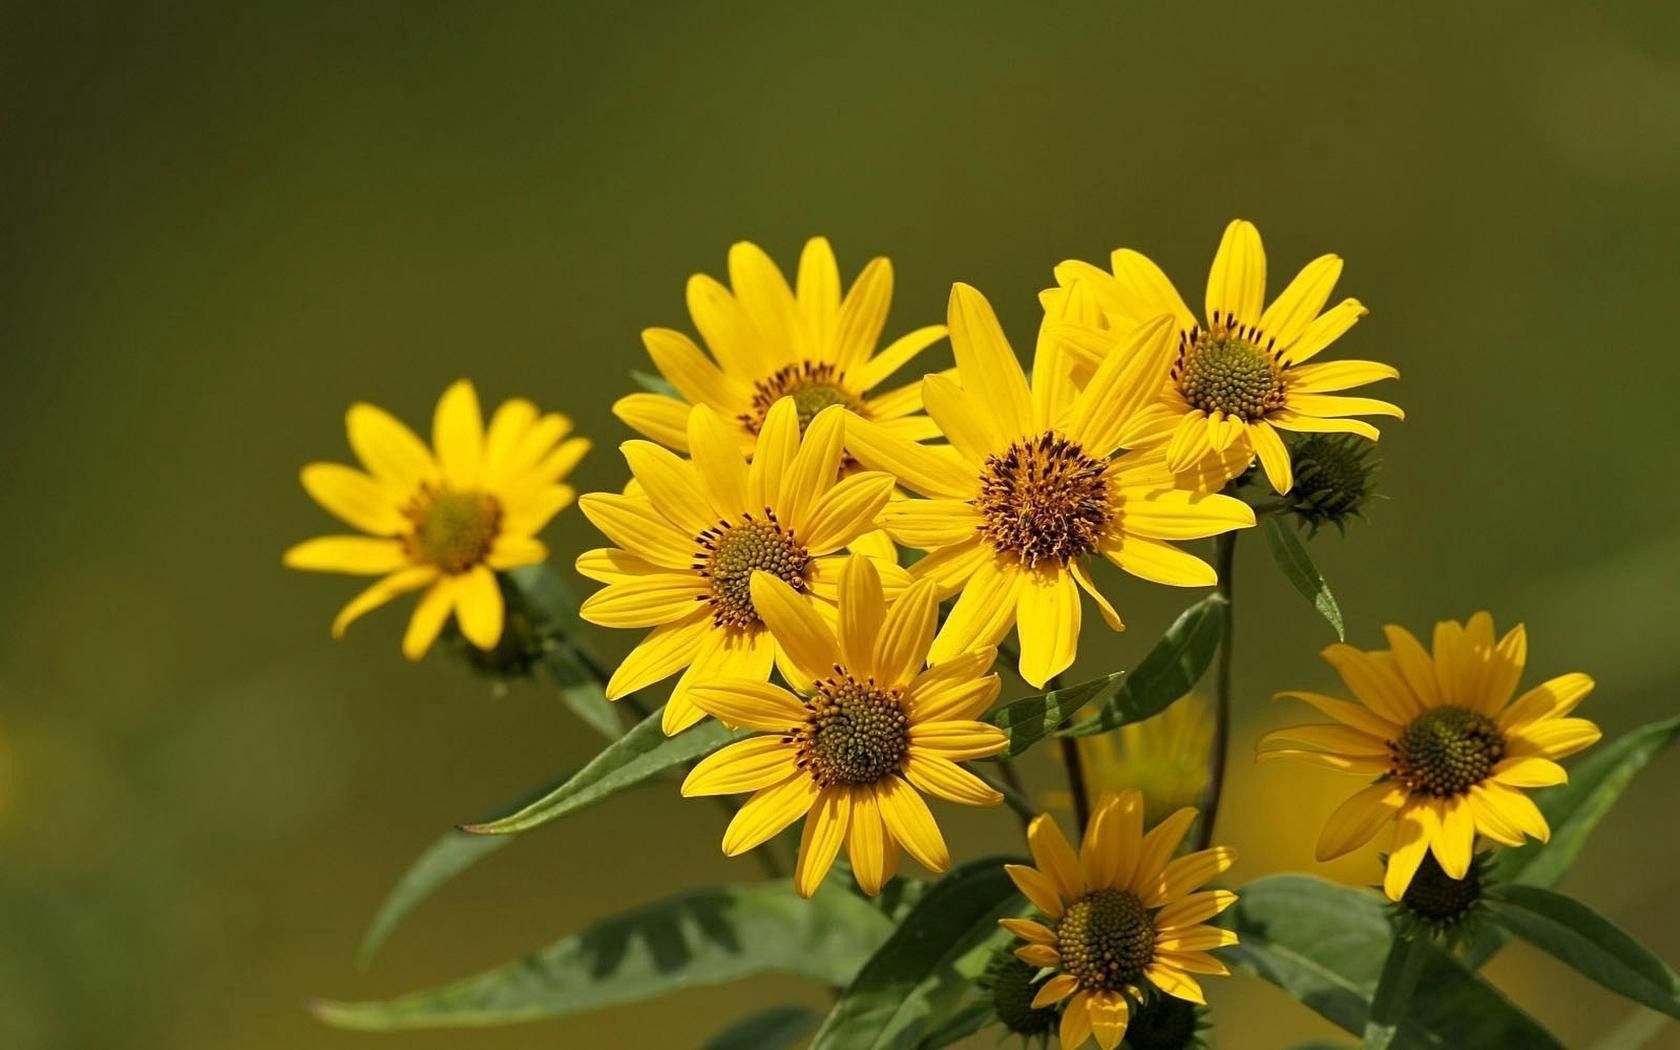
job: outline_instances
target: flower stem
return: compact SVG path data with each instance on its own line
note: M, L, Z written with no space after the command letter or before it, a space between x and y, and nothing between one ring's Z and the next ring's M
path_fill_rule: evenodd
M1089 818L1089 801L1082 760L1076 742L1072 739L1063 736L1059 741L1061 755L1066 770L1078 833L1083 834ZM1022 678L1018 669L1019 651L1006 641L997 645L997 651L1017 679L1030 688L1037 688ZM1064 688L1059 675L1051 678L1044 688L1051 693Z
M1216 592L1224 597L1227 603L1214 683L1215 703L1215 729L1209 757L1210 777L1203 801L1201 820L1196 836L1195 850L1206 849L1211 842L1224 784L1230 733L1232 658L1234 634L1234 608L1233 595L1235 552L1238 533L1233 531L1220 534L1216 540L1216 569L1218 576Z

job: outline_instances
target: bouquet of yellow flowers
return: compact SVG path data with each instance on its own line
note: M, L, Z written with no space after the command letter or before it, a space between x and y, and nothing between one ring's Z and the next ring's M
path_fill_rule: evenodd
M584 767L494 817L445 832L398 883L364 939L363 963L428 894L511 839L647 784L714 801L724 854L758 859L738 885L681 890L474 977L382 1002L315 1004L327 1024L373 1030L527 1022L763 974L791 974L833 989L829 1011L773 1004L704 1043L705 1047L936 1050L985 1031L1079 1047L1179 1050L1203 1044L1212 1021L1201 984L1236 972L1271 982L1376 1050L1385 1047L1559 1047L1559 1042L1480 973L1504 942L1519 937L1635 1003L1680 1017L1680 979L1653 953L1555 885L1635 772L1680 732L1676 718L1639 729L1566 768L1601 732L1574 711L1594 686L1584 673L1525 683L1525 628L1498 631L1488 612L1436 623L1427 639L1389 625L1377 650L1347 645L1341 607L1307 550L1326 523L1344 529L1375 497L1374 417L1404 417L1393 403L1346 392L1399 374L1385 363L1321 356L1368 312L1352 297L1330 305L1343 260L1313 259L1270 302L1260 233L1240 219L1226 227L1197 314L1149 257L1119 248L1106 268L1073 259L1057 265L1025 368L983 293L955 284L946 319L885 341L894 270L878 257L846 289L827 240L810 240L790 281L762 249L742 242L728 252L728 283L696 274L686 291L697 336L655 327L642 334L654 367L613 411L642 437L622 443L623 488L578 496L564 479L591 447L563 416L516 397L485 417L473 385L457 381L438 402L429 443L379 407L353 405L346 425L359 466L307 465L304 489L357 533L306 540L284 554L289 567L374 577L332 621L334 636L375 607L417 593L401 650L416 661L440 644L494 678L544 676L602 748ZM1278 693L1324 717L1262 738L1257 757L1311 763L1350 774L1357 787L1324 826L1315 859L1325 862L1389 835L1379 889L1345 887L1302 873L1227 884L1236 853L1217 842L1233 705L1233 577L1241 534L1257 527L1276 565L1338 637L1322 654L1346 688ZM1087 606L1117 632L1122 577L1200 593L1135 666L1069 682ZM1002 855L954 858L938 822L951 804L992 809L1019 824ZM539 535L574 502L604 542L567 560L595 588L579 603ZM1018 761L1039 746L1057 749L1065 817L1037 806ZM590 627L635 632L635 646L613 667L595 657ZM947 340L953 366L922 363Z

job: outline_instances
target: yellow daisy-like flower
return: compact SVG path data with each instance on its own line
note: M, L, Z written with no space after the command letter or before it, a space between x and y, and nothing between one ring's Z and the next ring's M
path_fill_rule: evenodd
M992 648L971 651L930 670L924 667L937 622L937 599L931 582L912 583L889 607L874 560L853 554L839 584L837 630L780 577L760 570L751 578L752 599L789 660L784 672L802 697L756 678L711 680L691 687L692 701L725 723L766 733L729 745L698 763L681 788L685 796L756 792L731 821L723 840L724 853L736 857L806 817L793 884L804 897L814 894L844 843L859 887L872 896L896 873L900 847L931 871L942 872L951 864L948 849L921 793L968 805L996 805L1003 796L957 763L998 754L1008 743L1002 730L974 719L994 702L1000 690Z
M744 241L731 246L728 261L731 288L704 274L692 275L687 286L688 310L711 356L680 331L662 328L645 329L642 339L656 367L681 396L681 400L653 393L628 394L612 407L621 420L644 435L677 450L688 451L687 416L691 405L707 405L722 417L744 451L750 451L772 405L785 396L793 398L803 428L824 408L839 404L913 441L935 436L931 423L922 415L919 383L875 394L876 387L946 333L939 324L916 329L876 352L892 299L893 273L889 259L873 258L843 297L835 257L825 237L808 240L801 256L795 290L763 249Z
M1137 790L1102 795L1077 855L1051 817L1042 814L1032 821L1027 832L1034 865L1006 865L1010 878L1048 922L1002 918L1000 925L1029 943L1014 953L1028 964L1057 971L1040 989L1031 1005L1040 1009L1066 1000L1058 1030L1062 1050L1075 1050L1093 1036L1103 1050L1114 1050L1124 1037L1133 1005L1147 987L1195 1004L1206 1003L1194 974L1227 975L1229 970L1208 951L1237 943L1237 934L1205 923L1237 900L1237 894L1223 890L1195 891L1233 865L1236 852L1224 846L1173 857L1196 817L1195 808L1180 809L1144 834L1143 801Z
M609 627L654 628L617 667L605 691L612 700L684 671L664 708L663 727L671 735L697 722L705 713L689 698L692 683L725 676L766 681L774 664L787 668L787 654L766 629L750 585L754 572L768 572L830 618L844 558L831 556L869 528L894 487L891 475L868 471L840 478L845 415L838 406L817 414L802 438L794 399L782 398L769 411L749 465L726 422L707 405L696 406L687 420L688 461L649 441L629 441L620 446L636 482L630 492L585 494L579 508L617 547L587 551L576 561L579 573L607 585L584 602L579 613L590 622ZM906 579L894 565L891 583L900 589Z
M1266 261L1259 233L1251 223L1238 219L1228 225L1212 264L1206 291L1207 324L1199 324L1165 274L1146 256L1126 248L1113 252L1111 273L1077 260L1064 261L1054 272L1062 288L1088 285L1103 315L1100 326L1070 324L1060 331L1072 356L1094 369L1110 344L1101 327L1123 329L1164 313L1174 317L1179 349L1161 402L1135 420L1125 439L1129 447L1164 440L1170 467L1180 471L1210 454L1239 448L1257 455L1273 487L1281 494L1293 487L1290 456L1277 430L1354 433L1375 441L1380 433L1369 423L1348 417L1364 415L1405 416L1397 405L1365 397L1331 396L1340 391L1399 375L1390 365L1366 361L1308 362L1347 331L1368 310L1352 297L1323 310L1344 265L1337 255L1324 255L1310 262L1267 307L1265 303Z
M929 655L935 664L975 648L995 644L1018 624L1021 676L1038 687L1069 666L1075 657L1081 617L1080 588L1091 596L1112 628L1121 629L1120 617L1097 590L1086 560L1098 553L1137 577L1167 585L1212 586L1217 576L1209 564L1173 546L1170 541L1202 538L1255 524L1253 510L1240 500L1183 486L1159 453L1118 455L1122 432L1133 415L1155 397L1173 359L1172 325L1166 316L1139 327L1105 361L1082 391L1061 380L1056 361L1040 357L1030 386L986 299L973 288L958 283L950 296L949 319L957 376L931 375L922 381L926 409L952 444L947 448L918 445L874 423L856 419L848 428L848 448L864 464L896 474L901 485L930 498L892 502L878 522L898 543L932 552L913 566L912 575L936 581L942 597L961 591Z
M1392 821L1397 825L1383 885L1388 898L1399 901L1428 851L1450 878L1463 878L1472 862L1476 834L1511 847L1523 845L1525 835L1544 841L1550 836L1546 819L1522 790L1564 783L1568 776L1556 761L1592 745L1602 734L1591 721L1567 716L1594 686L1591 678L1578 672L1555 677L1510 702L1526 662L1527 636L1521 624L1496 641L1493 619L1480 611L1463 624L1450 620L1435 625L1432 653L1403 627L1385 626L1391 649L1365 652L1339 643L1322 652L1359 702L1296 690L1277 695L1305 701L1337 722L1279 729L1260 740L1260 759L1293 757L1334 769L1381 778L1347 800L1331 816L1317 846L1318 860L1329 860L1363 846Z
M368 536L327 536L306 541L285 552L284 563L291 568L384 577L345 605L332 624L333 636L339 638L354 619L399 595L425 588L401 645L406 656L415 661L426 653L453 611L463 635L480 649L494 648L503 633L504 603L494 572L544 562L548 551L534 536L575 498L575 490L561 482L591 446L585 438L566 439L572 424L563 414L540 414L531 402L519 398L503 402L485 428L474 386L463 379L450 386L438 402L433 423L433 452L406 426L383 410L364 402L351 406L346 417L350 444L366 470L330 463L311 463L302 469L302 485L321 506Z

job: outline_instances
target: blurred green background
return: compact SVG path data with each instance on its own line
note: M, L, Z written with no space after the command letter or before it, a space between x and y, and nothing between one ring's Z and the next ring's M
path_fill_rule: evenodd
M1585 711L1613 733L1676 710L1680 492L1673 479L1675 242L1680 229L1680 7L1656 4L1576 5L882 5L226 4L6 4L0 15L0 351L3 356L4 587L0 589L0 1045L7 1047L686 1047L768 997L822 1002L821 992L770 980L511 1030L376 1037L325 1031L303 1012L309 996L373 997L447 980L540 946L592 919L696 882L756 877L756 866L720 856L716 810L649 789L538 832L427 902L367 974L352 967L353 946L391 882L438 831L523 792L590 754L595 741L537 686L498 696L446 657L409 667L395 644L407 610L378 613L334 645L326 626L356 583L283 572L280 550L330 525L295 480L305 460L347 458L342 410L368 398L420 424L447 381L469 374L489 401L520 394L571 413L600 444L577 478L583 490L622 484L610 403L645 360L636 333L650 323L687 327L681 287L693 270L721 273L729 243L753 238L790 266L806 235L830 235L848 276L876 253L894 258L899 286L889 335L941 318L952 279L986 290L1023 352L1053 263L1134 245L1158 259L1195 304L1223 223L1250 217L1266 236L1275 288L1312 255L1332 249L1348 259L1343 289L1372 308L1338 353L1396 362L1409 421L1385 427L1385 494L1369 525L1314 545L1361 642L1482 607L1531 627L1531 679L1581 668L1601 683ZM1254 736L1291 715L1266 701L1275 688L1328 686L1325 626L1246 542L1239 553L1238 754L1219 837L1243 851L1238 877L1307 868L1321 818L1352 786L1337 776L1248 763ZM1672 809L1680 763L1671 756L1641 777L1566 884L1668 957L1680 956ZM1500 984L1574 1046L1585 1046L1632 1010L1546 958L1513 950L1492 968ZM1237 978L1215 988L1220 1046L1266 1049L1328 1029L1273 988ZM1092 622L1079 670L1128 666L1191 595L1120 583L1131 632L1116 639ZM940 810L960 853L1014 845L1007 815ZM562 563L592 539L571 511L547 535ZM1355 883L1378 876L1370 850L1328 871ZM596 644L616 656L631 639L603 632Z

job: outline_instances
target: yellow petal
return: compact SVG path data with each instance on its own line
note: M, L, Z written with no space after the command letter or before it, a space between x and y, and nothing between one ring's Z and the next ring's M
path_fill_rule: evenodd
M548 548L541 542L528 536L514 536L505 534L497 537L486 557L485 563L494 570L503 571L528 565L540 564L548 559Z
M1314 320L1294 343L1288 346L1279 345L1281 360L1288 365L1300 365L1318 353L1341 336L1369 311L1356 299L1348 298Z
M809 357L808 334L796 308L793 294L779 268L762 249L752 243L743 241L731 245L728 255L728 269L732 292L758 334L771 345L783 347L793 357Z
M1200 887L1230 868L1235 863L1236 853L1232 848L1222 846L1190 853L1168 862L1155 886L1144 898L1146 906L1155 907L1184 896Z
M594 593L582 603L578 614L587 622L603 626L623 628L652 627L686 618L694 612L698 602L710 591L707 582L695 573L658 572L614 582Z
M302 468L300 476L304 488L316 502L346 523L365 532L380 536L393 536L407 530L409 525L391 491L385 484L362 472L339 464L313 463Z
M629 468L652 506L681 532L696 537L716 524L717 516L710 511L710 503L701 484L695 466L661 447L643 440L630 440L620 446Z
M1003 802L1003 795L975 775L947 759L927 753L909 755L903 771L905 777L918 791L960 804L975 806L989 806Z
M1050 946L1054 946L1057 940L1056 934L1046 926L1034 921L1016 918L1004 918L997 921L999 925L1016 936L1031 943Z
M948 307L948 324L953 351L963 389L987 406L989 430L994 436L994 447L1001 448L1033 431L1032 402L1025 376L988 302L980 292L969 285L959 283L953 286Z
M1344 418L1322 418L1284 408L1268 414L1267 419L1275 427L1295 432L1318 433L1351 433L1376 442L1381 434L1374 426L1361 420Z
M1259 326L1265 336L1277 346L1289 346L1299 338L1324 307L1342 271L1343 261L1339 256L1328 254L1319 257L1306 265L1265 311L1260 318Z
M750 386L721 372L687 336L675 330L663 328L647 328L642 333L642 340L656 368L690 404L708 404L722 411L738 406L744 407L751 398ZM686 419L676 427L686 441Z
M1519 757L1532 755L1555 760L1575 753L1597 742L1602 736L1601 730L1591 721L1579 718L1549 718L1525 725L1506 734L1509 755Z
M402 649L408 660L417 661L423 657L436 639L453 610L457 588L455 579L446 577L436 581L422 597L414 610L402 641Z
M1384 781L1366 787L1342 803L1330 816L1320 836L1316 849L1316 859L1322 863L1362 847L1396 816L1407 799L1407 793L1403 786L1393 781Z
M1404 725L1421 710L1396 661L1379 659L1380 654L1362 652L1346 644L1334 644L1323 649L1321 655L1337 672L1352 693L1385 720L1398 725Z
M1449 878L1462 879L1468 871L1474 850L1475 822L1469 807L1462 796L1453 796L1440 801L1440 825L1432 841L1432 852Z
M474 645L483 651L494 648L501 638L504 620L504 600L494 574L487 566L480 564L458 580L455 612L462 634Z
M1121 248L1111 253L1112 274L1118 291L1130 308L1130 315L1138 321L1164 313L1171 314L1180 330L1187 330L1194 326L1195 319L1171 282L1156 264L1137 251Z
M1021 649L1019 667L1022 677L1036 688L1043 688L1050 679L1068 668L1076 656L1082 617L1078 588L1072 577L1054 561L1021 574L1022 583L1018 590L1016 617Z
M386 411L368 403L356 403L348 410L346 418L347 430L351 447L368 470L395 492L415 492L428 483L436 483L442 475L430 451L414 432Z
M1357 360L1341 360L1291 367L1286 374L1287 387L1293 393L1321 393L1334 392L1388 379L1399 378L1399 371L1391 366L1376 362Z
M1546 719L1560 718L1568 714L1591 692L1595 683L1590 676L1578 672L1565 674L1551 679L1523 694L1502 713L1499 719L1500 728L1507 733L1519 730Z
M955 761L962 761L990 757L1007 748L1008 738L998 727L982 722L952 720L935 722L923 722L911 726L909 731L910 751L912 755L925 753Z
M931 813L919 794L905 781L895 776L888 776L874 785L876 800L886 827L892 836L909 854L931 872L943 872L949 868L950 858L948 850Z
M870 469L888 472L897 477L902 485L924 496L965 500L973 497L979 490L979 468L967 468L955 458L891 433L879 425L854 416L847 421L845 433L846 446L857 459Z
M1176 952L1206 951L1228 946L1238 943L1238 935L1232 930L1204 925L1175 930L1158 938L1157 947L1163 951Z
M1135 414L1157 398L1178 353L1178 330L1173 318L1163 314L1138 326L1116 345L1072 405L1065 423L1065 431L1091 455L1106 456L1119 447L1126 425Z
M762 571L754 571L750 584L754 609L803 677L811 680L829 675L839 653L838 644L833 633L816 611L808 597L802 596L778 578Z
M807 427L798 453L782 479L778 499L773 505L782 524L801 535L808 535L809 514L819 495L834 486L844 451L846 410L839 406L830 406L818 414Z
M933 583L924 580L911 585L887 611L878 634L872 661L874 672L881 684L889 688L898 688L908 684L915 675L921 671L935 631L938 610Z
M1329 418L1360 415L1382 415L1404 420L1404 411L1394 404L1377 399L1347 396L1289 392L1285 402L1287 409L1302 415Z
M813 781L803 773L797 773L780 784L760 790L738 811L726 829L722 844L723 852L729 856L737 856L770 839L807 814L816 801L820 791Z
M1170 586L1191 587L1211 587L1217 583L1217 573L1207 562L1166 542L1134 536L1114 536L1102 542L1098 550L1119 568L1141 579Z
M932 325L918 328L895 340L865 362L847 372L857 389L868 391L885 381L922 351L947 336L947 328L943 325Z
M1005 864L1005 871L1023 895L1042 913L1052 919L1059 919L1063 913L1064 905L1056 890L1055 884L1048 876L1029 866L1016 864Z
M688 690L689 697L705 711L729 726L774 733L786 733L791 727L805 723L809 713L805 706L791 693L771 683L747 678L733 678L693 683Z
M644 498L607 493L590 493L579 499L579 508L587 519L614 544L666 569L691 570L696 559L697 535L681 533Z
M1262 750L1270 750L1276 747L1304 747L1349 756L1381 756L1390 753L1385 740L1344 725L1310 724L1278 728L1263 735L1257 746Z
M811 333L816 346L823 347L830 344L840 304L840 280L837 263L831 246L827 239L819 236L810 238L805 244L800 257L796 280L796 296L800 312L804 315L811 328Z
M903 499L889 502L880 512L877 520L882 528L898 542L910 547L927 550L962 542L975 536L982 519L970 502L951 499Z
M869 896L877 895L897 868L897 847L887 834L872 790L867 787L855 787L851 789L852 799L851 821L848 830L847 851L858 886Z
M1205 997L1198 983L1190 976L1172 967L1156 962L1145 968L1144 976L1163 992L1179 999L1199 1004L1205 1004Z
M766 735L754 737L727 745L702 759L688 774L681 785L681 794L685 797L731 794L757 790L780 783L797 772L795 764L797 753L793 747L778 737Z
M1384 878L1384 892L1390 900L1400 901L1440 825L1436 809L1428 801L1413 801L1403 808L1399 816Z
M1210 890L1190 894L1167 905L1158 912L1154 920L1157 929L1164 930L1203 923L1223 911L1237 900L1237 894L1224 890Z
M1536 788L1553 786L1565 783L1569 779L1564 769L1555 762L1539 757L1506 758L1493 767L1491 778L1512 787L1523 788Z
M879 514L888 503L894 490L895 480L892 475L882 472L861 472L847 477L818 495L810 506L801 538L812 555L823 555L845 546L873 528Z
M793 877L794 888L804 898L810 898L820 886L846 837L850 821L852 795L848 788L824 788L806 818Z
M1031 1004L1033 1008L1040 1009L1059 1003L1078 989L1078 979L1070 974L1061 973L1053 976L1039 988Z
M434 415L433 441L444 478L455 488L476 488L481 481L484 430L478 397L471 383L463 379L452 384L440 399Z
M1036 867L1053 881L1060 896L1072 900L1086 893L1085 875L1078 856L1051 815L1041 814L1031 821L1027 831L1029 846Z
M1004 637L1014 623L1019 592L1024 586L1021 573L1013 562L1006 562L992 554L987 547L985 557L979 559L957 602L952 607L929 652L929 663L937 664L973 649L994 645Z
M1002 688L998 675L986 673L996 661L995 650L989 647L963 654L930 669L914 679L906 691L907 710L912 722L976 719L995 702Z
M1275 700L1292 699L1302 701L1346 726L1379 740L1395 739L1399 734L1400 726L1380 716L1367 707L1337 698L1316 693L1290 690L1276 694Z
M1058 1040L1062 1050L1078 1050L1091 1036L1091 1030L1089 1008L1089 993L1082 991L1070 1000L1064 1009L1058 1031Z
M431 584L440 574L434 566L426 565L413 567L398 571L374 583L345 605L335 618L332 625L332 637L342 639L350 623L366 613L398 596Z
M1061 961L1059 953L1052 947L1040 944L1033 944L1015 949L1014 955L1023 961L1040 968L1058 966Z
M1198 815L1194 807L1182 807L1163 820L1142 838L1137 865L1129 886L1136 892L1144 892L1156 885L1167 863L1171 860Z
M1250 422L1248 429L1249 441L1267 476L1268 481L1277 493L1286 495L1293 487L1292 463L1286 447L1274 428L1265 419Z
M399 540L358 536L328 536L307 540L285 551L283 562L289 568L310 571L321 571L365 575L381 575L399 570L409 563L403 544Z
M991 424L986 406L975 397L967 394L954 377L934 374L924 377L922 384L923 401L928 414L938 425L939 430L965 458L979 463L1000 446L1001 439Z
M690 664L701 641L714 632L710 610L699 607L685 619L657 627L632 649L615 670L605 690L608 699L616 699L666 678Z
M1229 496L1197 493L1176 489L1146 493L1136 490L1126 490L1119 505L1120 525L1127 533L1159 540L1180 540L1205 538L1256 524L1253 509L1243 501Z
M731 519L742 513L753 509L747 498L747 468L734 433L710 406L698 405L688 414L686 431L687 445L691 452L693 472L708 500L712 516L718 519Z
M515 461L515 455L523 441L538 419L538 410L532 402L523 398L514 398L503 402L493 414L484 436L482 457L483 483L490 488L506 480L528 464Z
M727 374L739 377L759 377L771 374L778 366L762 347L762 338L743 309L728 289L709 275L694 274L686 285L686 301L691 318L706 344Z
M890 260L878 256L866 265L848 291L839 311L834 339L834 359L843 371L851 369L865 360L876 346L890 306L893 290L893 275Z
M1252 224L1243 220L1234 220L1226 228L1212 265L1208 279L1205 304L1209 322L1218 325L1234 321L1246 326L1259 323L1264 297L1266 266L1264 252L1258 231Z
M870 558L855 554L846 560L844 573L839 586L838 612L839 616L838 641L841 662L856 676L865 677L875 675L874 648L885 613L885 603L879 574Z

